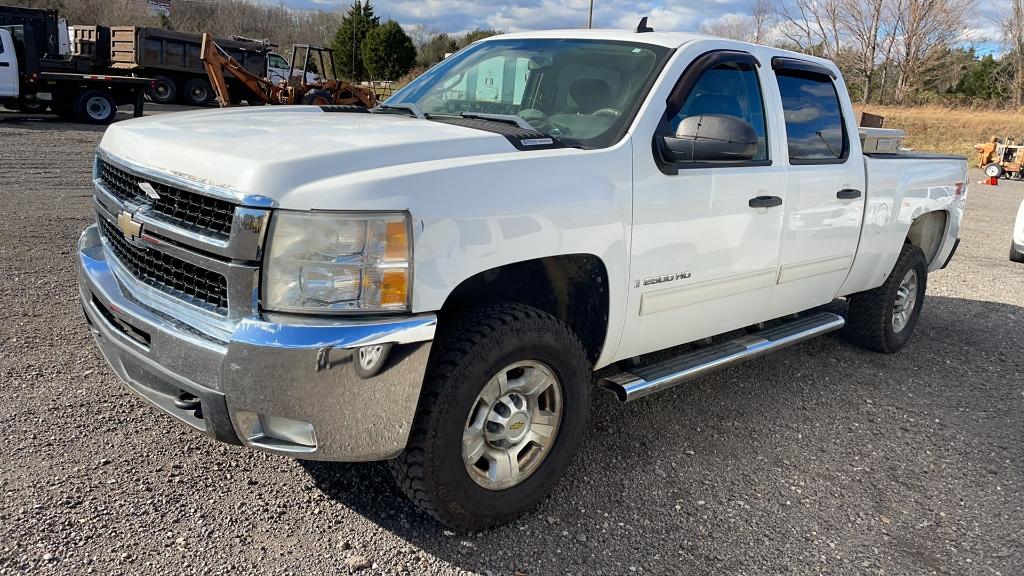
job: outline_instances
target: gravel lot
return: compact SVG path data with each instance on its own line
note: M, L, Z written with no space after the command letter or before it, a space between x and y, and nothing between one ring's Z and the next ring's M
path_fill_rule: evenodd
M546 574L1024 574L1024 267L1007 259L1011 225L1024 185L1004 182L996 189L972 184L962 246L950 268L931 277L926 308L912 344L894 357L864 352L831 335L627 406L600 392L592 408L590 431L570 473L540 508L509 527L467 536L448 532L414 509L394 487L385 466L309 464L215 443L162 416L121 387L94 347L78 305L73 247L80 231L91 222L89 168L103 130L0 112L0 423L0 574L287 573Z

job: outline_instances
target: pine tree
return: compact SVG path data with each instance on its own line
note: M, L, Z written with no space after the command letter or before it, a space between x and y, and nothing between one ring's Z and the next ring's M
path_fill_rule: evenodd
M411 39L396 21L388 20L385 24L378 26L368 34L363 44L363 62L371 78L382 80L397 80L412 69L416 60L416 49Z
M373 6L367 1L355 0L343 17L341 25L336 33L333 45L335 63L340 75L352 81L358 81L369 77L364 64L362 46L368 34L380 25L379 18L375 15Z

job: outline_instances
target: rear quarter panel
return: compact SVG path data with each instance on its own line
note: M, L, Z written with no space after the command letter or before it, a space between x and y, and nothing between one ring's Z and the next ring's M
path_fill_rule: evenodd
M865 156L867 200L860 242L853 266L840 294L846 295L878 287L884 282L896 262L913 221L925 213L943 211L947 213L946 228L937 252L929 264L929 272L941 268L948 257L958 236L965 207L967 191L967 166L965 158L940 156L882 157Z

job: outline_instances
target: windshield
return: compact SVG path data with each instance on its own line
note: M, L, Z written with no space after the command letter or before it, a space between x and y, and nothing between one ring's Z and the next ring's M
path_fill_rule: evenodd
M660 68L669 52L668 48L639 43L597 40L535 39L489 40L473 45L438 64L387 100L388 105L402 104L413 105L428 116L450 116L480 114L517 116L539 131L571 144L591 148L607 147L618 140L636 112L645 87Z

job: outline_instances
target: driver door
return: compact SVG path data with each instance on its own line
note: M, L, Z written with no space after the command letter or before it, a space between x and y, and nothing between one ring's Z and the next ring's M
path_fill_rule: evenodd
M18 67L11 34L8 30L0 29L0 97L16 97L19 91L18 78Z
M772 90L758 61L749 53L720 50L699 55L682 73L669 97L655 134L637 135L634 145L634 188L629 307L617 358L630 357L730 331L757 322L773 288L778 271L786 180L785 168L773 160L779 155L768 136L771 127L765 114L766 92ZM674 154L669 161L658 151L659 136L674 136L685 118L701 115L724 115L738 118L752 127L758 144L750 156L739 160L702 160L710 155L680 162Z

